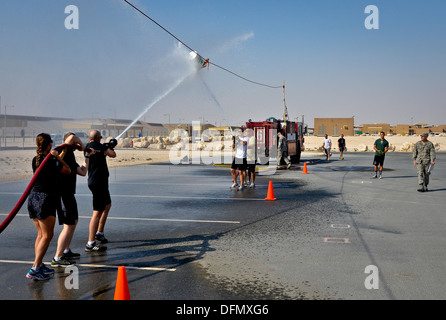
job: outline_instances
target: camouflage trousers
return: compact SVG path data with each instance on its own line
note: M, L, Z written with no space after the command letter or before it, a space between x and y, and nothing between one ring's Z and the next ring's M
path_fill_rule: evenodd
M417 165L418 179L418 183L419 185L423 185L423 183L426 187L429 183L429 178L430 174L428 171L429 167L429 163L427 164L418 163Z

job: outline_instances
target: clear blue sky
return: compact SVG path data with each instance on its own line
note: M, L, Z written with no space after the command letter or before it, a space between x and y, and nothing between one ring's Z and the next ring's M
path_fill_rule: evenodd
M303 116L311 128L315 117L355 117L355 124L382 122L396 124L425 123L446 125L446 1L442 0L316 0L213 0L132 0L134 4L203 56L215 63L254 81L279 87L285 79L288 111L291 118ZM16 106L7 113L50 116L81 117L119 118L134 119L147 106L185 74L184 60L179 59L176 41L152 22L144 18L122 0L1 0L0 5L0 91L3 115L5 104ZM202 120L219 125L237 125L249 119L263 120L271 116L281 118L283 110L282 89L271 89L246 82L212 66L199 72L224 111L219 109L198 76L190 77L145 115L145 120L151 122L172 122ZM363 24L367 16L363 9L370 4L379 8L379 30L367 30ZM64 25L67 15L64 11L67 5L76 5L79 10L79 30L67 30Z

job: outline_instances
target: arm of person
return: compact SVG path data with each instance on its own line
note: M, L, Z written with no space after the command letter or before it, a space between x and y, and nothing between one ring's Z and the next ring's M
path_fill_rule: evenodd
M435 147L432 143L432 146L430 150L430 154L431 164L434 165L435 165L436 156L436 152Z
M84 158L84 162L83 162L82 166L77 167L77 171L76 173L81 176L86 176L86 175L88 171L89 161L89 157L94 154L95 154L95 150L91 149L90 148L90 152L88 152Z
M106 149L104 152L105 155L110 157L111 158L115 158L116 156L116 152L114 150L110 149Z
M418 151L416 145L415 146L413 149L413 153L412 153L414 168L416 165L416 161L418 153Z
M82 142L80 138L74 134L72 134L66 138L65 143L71 145L77 145L81 147L81 150L85 150L85 146Z
M88 172L89 158L84 158L84 162L83 162L82 166L77 167L77 171L76 173L81 176L86 176L87 172Z
M55 157L63 166L60 172L60 173L65 174L69 174L71 173L71 169L70 168L63 160L60 156L57 150L52 149L54 150L51 150L51 155Z

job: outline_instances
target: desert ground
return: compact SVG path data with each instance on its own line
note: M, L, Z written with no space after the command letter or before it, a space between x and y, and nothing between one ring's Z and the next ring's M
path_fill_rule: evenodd
M114 159L108 158L108 164L110 168L124 166L144 164L150 164L170 161L171 150L176 148L177 144L163 145L159 143L145 144L139 144L140 140L135 139L132 147L124 148L118 146L116 150L118 156ZM0 166L1 170L0 181L10 181L22 179L30 179L32 176L31 161L35 155L35 151L29 147L24 149L16 148L5 150L0 150ZM379 137L375 136L347 136L346 139L347 150L346 155L350 152L372 152L374 141ZM390 144L390 152L412 152L413 145L420 140L420 136L385 136ZM323 155L322 145L323 137L307 136L305 139L305 149L303 156L312 156ZM428 137L433 142L437 151L446 151L446 136ZM339 137L330 137L333 144L332 152L338 152L337 141ZM83 153L76 151L76 157L79 164L83 164ZM189 151L196 150L196 147L190 146ZM203 150L206 150L206 145L202 145Z

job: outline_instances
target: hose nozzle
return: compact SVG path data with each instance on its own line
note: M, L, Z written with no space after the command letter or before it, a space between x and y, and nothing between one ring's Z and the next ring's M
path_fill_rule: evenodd
M109 140L110 141L104 144L105 145L111 149L113 150L116 146L117 146L118 142L115 138L113 138Z

